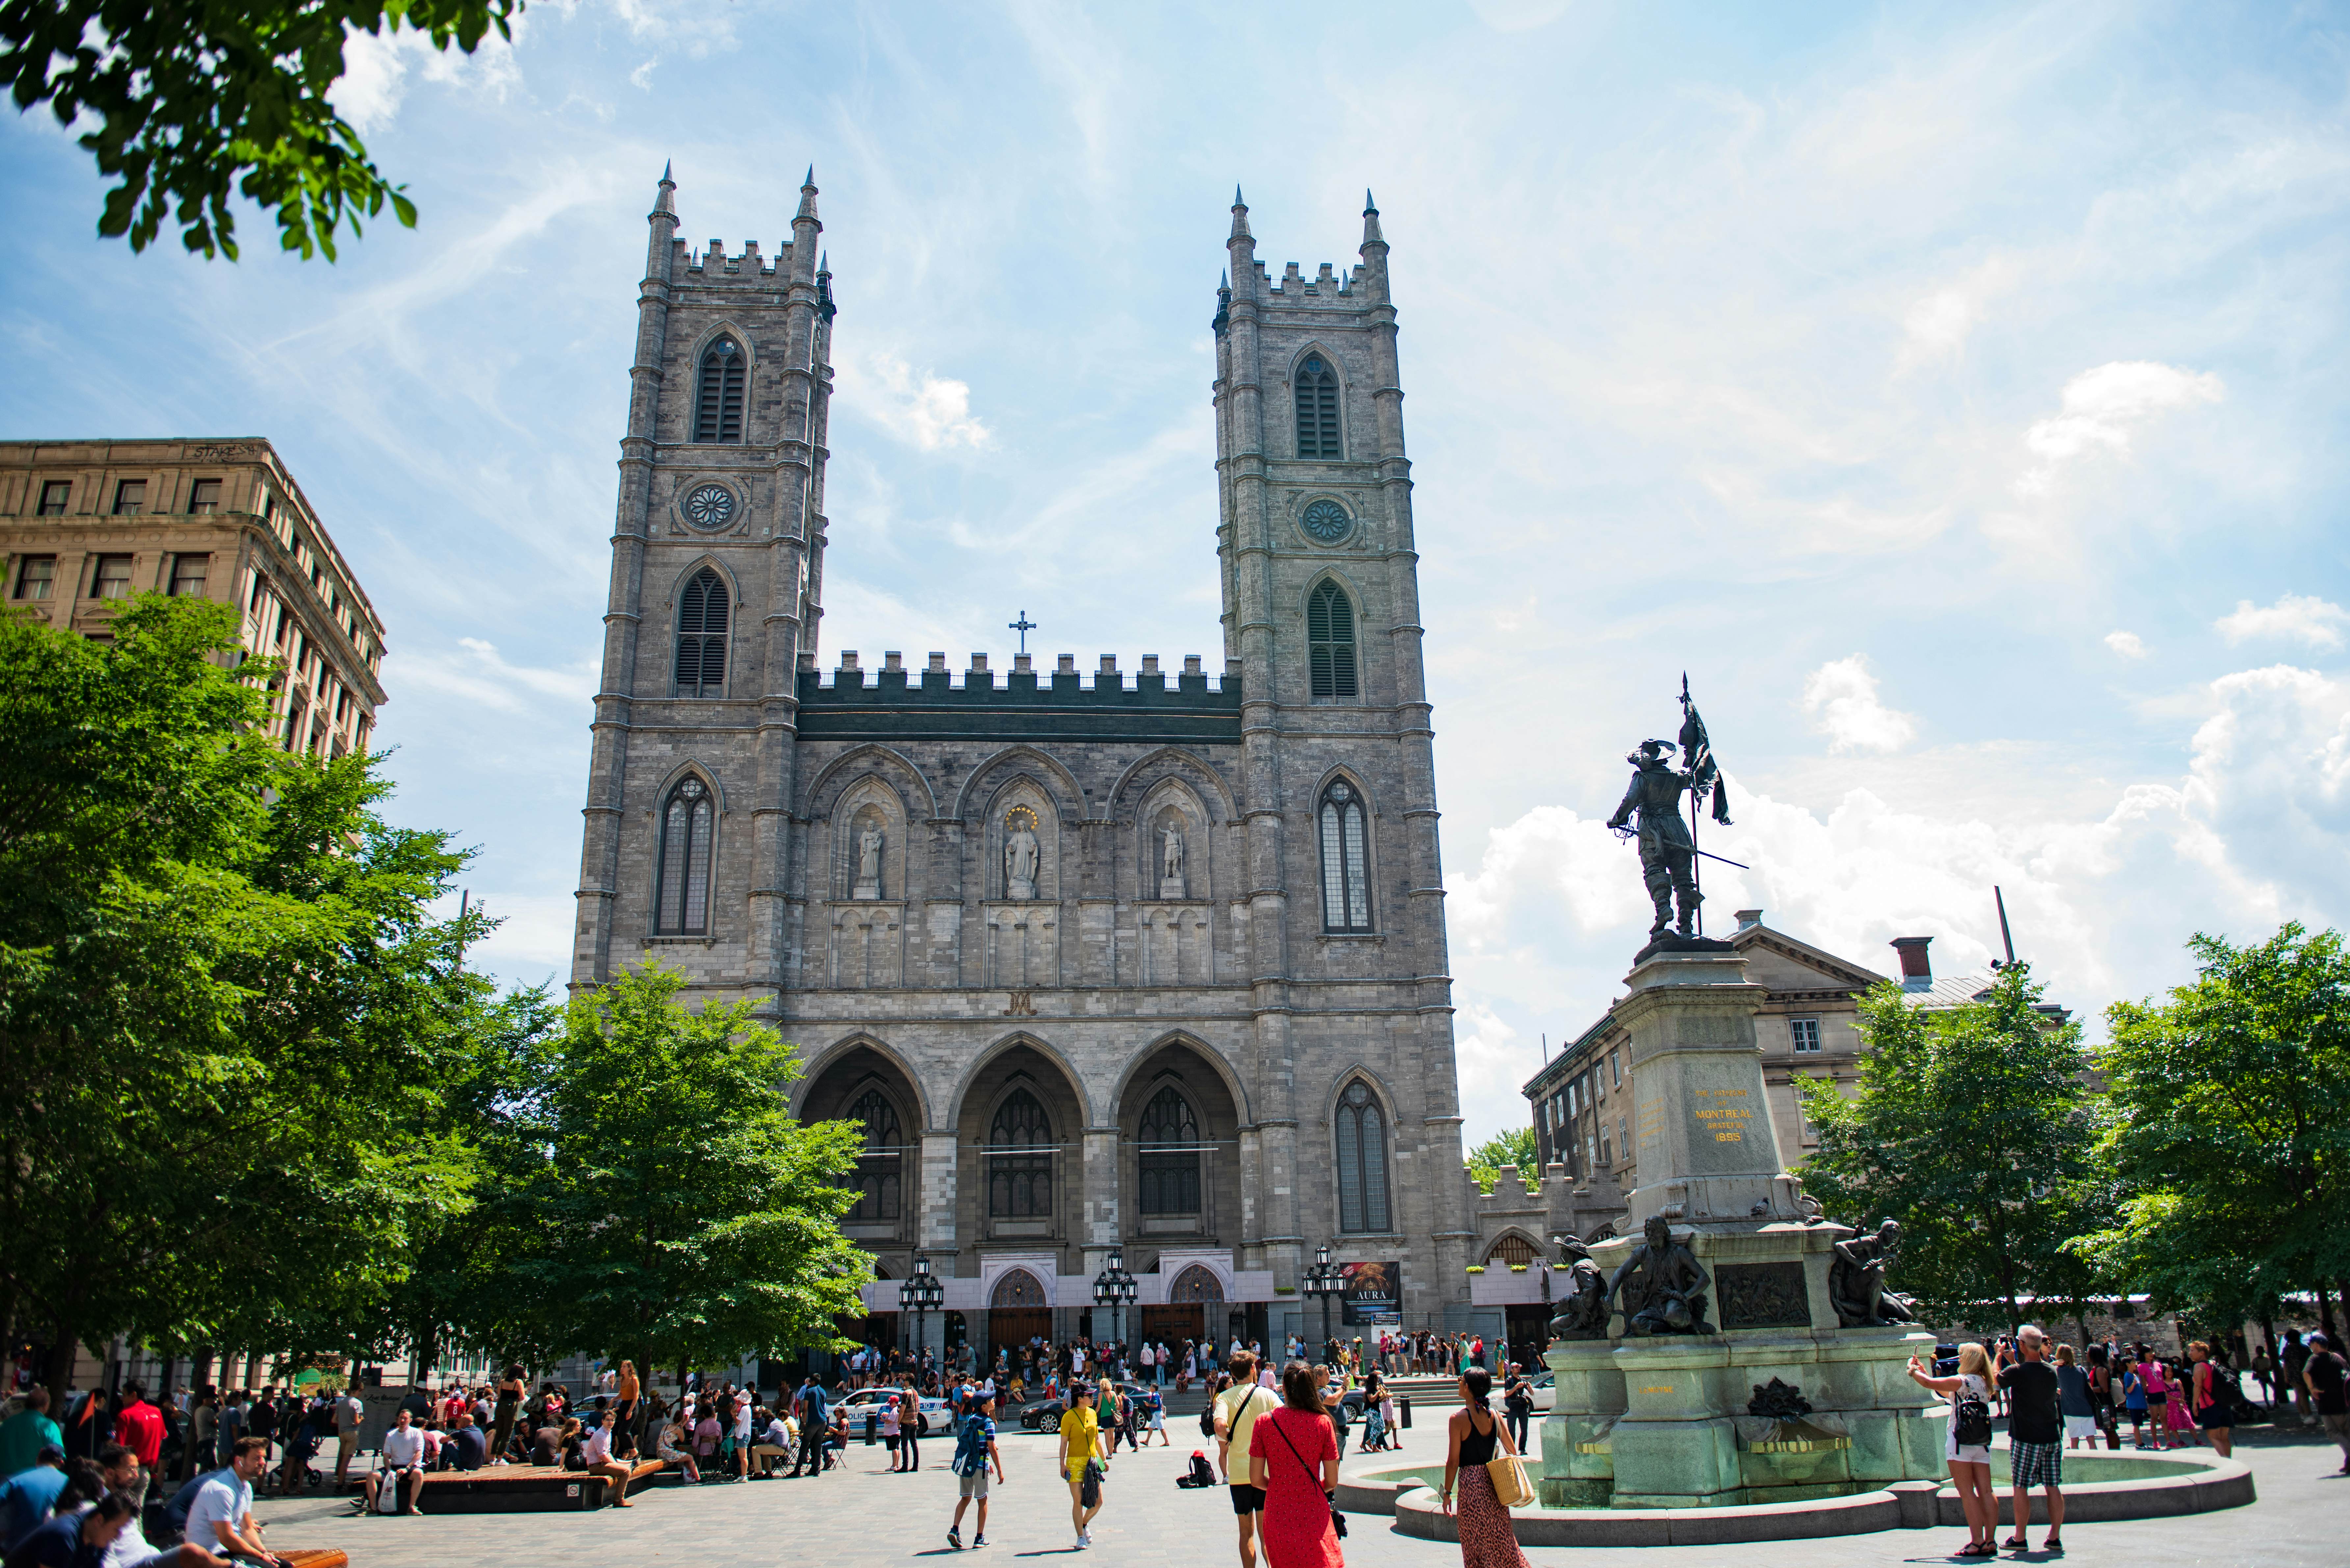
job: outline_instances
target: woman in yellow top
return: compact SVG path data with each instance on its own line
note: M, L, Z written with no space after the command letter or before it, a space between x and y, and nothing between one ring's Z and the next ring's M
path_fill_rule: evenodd
M1089 1522L1101 1508L1101 1479L1096 1479L1094 1501L1088 1506L1084 1498L1087 1467L1100 1458L1100 1428L1095 1407L1096 1388L1082 1381L1074 1382L1071 1391L1072 1404L1061 1419L1060 1465L1072 1495L1072 1520L1079 1550L1090 1547Z

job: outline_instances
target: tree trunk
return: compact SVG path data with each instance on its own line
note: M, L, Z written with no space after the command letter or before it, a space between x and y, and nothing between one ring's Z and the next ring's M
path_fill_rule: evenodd
M47 1372L47 1383L53 1412L63 1413L67 1390L70 1385L73 1369L78 1357L78 1334L76 1329L61 1314L51 1317L51 1349Z
M2322 1277L2315 1283L2314 1287L2323 1329L2330 1345L2337 1342L2334 1318L2332 1301Z

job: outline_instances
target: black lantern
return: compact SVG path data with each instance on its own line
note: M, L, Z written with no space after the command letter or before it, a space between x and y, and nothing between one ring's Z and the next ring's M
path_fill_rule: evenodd
M1332 1263L1330 1247L1324 1245L1317 1248L1315 1263L1307 1272L1302 1282L1304 1292L1321 1300L1325 1345L1331 1338L1331 1299L1343 1293L1346 1287L1344 1269Z

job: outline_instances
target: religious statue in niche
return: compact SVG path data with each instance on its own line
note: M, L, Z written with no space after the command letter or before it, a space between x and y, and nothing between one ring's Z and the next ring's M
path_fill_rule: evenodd
M1007 815L1004 856L1007 898L1013 900L1033 900L1038 897L1036 884L1040 857L1040 844L1035 830L1037 819L1034 811L1024 806L1017 806Z
M879 825L868 820L857 840L858 867L852 896L857 899L879 899L881 896L881 884L884 836Z
M1160 846L1161 872L1159 893L1161 898L1182 898L1186 897L1184 868L1185 846L1180 818L1170 812L1160 819Z
M1665 1334L1710 1334L1714 1331L1705 1319L1710 1275L1687 1245L1673 1241L1669 1221L1662 1214L1650 1217L1644 1227L1645 1241L1617 1271L1607 1288L1625 1315L1628 1332L1643 1335Z
M1553 1239L1561 1250L1561 1262L1566 1268L1566 1290L1548 1327L1553 1339L1585 1340L1607 1338L1610 1312L1607 1285L1590 1255L1587 1246L1574 1235L1563 1235Z
M1898 1252L1900 1232L1898 1222L1887 1219L1874 1234L1862 1232L1835 1244L1828 1278L1829 1299L1842 1327L1881 1327L1916 1321L1915 1304L1909 1297L1885 1289L1887 1273Z

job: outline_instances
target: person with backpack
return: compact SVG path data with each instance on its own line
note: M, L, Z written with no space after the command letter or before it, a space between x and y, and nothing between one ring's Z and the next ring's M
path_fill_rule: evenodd
M990 1488L990 1466L997 1484L1006 1480L996 1438L993 1396L983 1394L973 1400L962 1423L951 1468L958 1478L959 1496L948 1536L949 1545L957 1552L964 1548L959 1530L966 1510L974 1499L978 1501L972 1548L986 1546L985 1528Z
M1952 1411L1946 1438L1946 1463L1970 1529L1970 1542L1954 1555L1965 1557L1993 1557L1997 1554L1996 1535L1999 1510L1990 1476L1992 1392L1990 1357L1980 1342L1960 1345L1956 1376L1935 1377L1919 1359L1912 1355L1907 1369L1914 1383L1948 1399Z
M1247 1457L1254 1421L1278 1402L1257 1384L1253 1354L1241 1349L1229 1355L1223 1386L1214 1396L1210 1407L1213 1419L1213 1431L1219 1441L1219 1466L1226 1480L1238 1525L1241 1568L1255 1568L1258 1533L1263 1505L1263 1493L1251 1482ZM1243 1457L1237 1476L1231 1461L1234 1451Z

